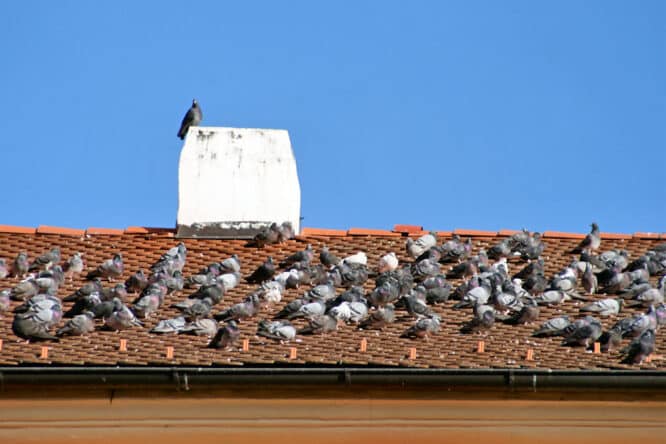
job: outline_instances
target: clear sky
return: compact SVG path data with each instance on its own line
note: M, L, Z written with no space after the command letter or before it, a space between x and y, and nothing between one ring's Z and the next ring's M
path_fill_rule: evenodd
M206 125L288 129L299 168L304 226L339 228L390 228L397 223L418 224L430 229L469 228L491 230L504 228L587 232L593 220L606 232L666 231L666 1L363 1L210 1L180 1L12 1L0 5L2 172L4 191L0 196L0 224L85 227L174 226L177 208L177 166L181 142L175 135L192 98L200 100Z

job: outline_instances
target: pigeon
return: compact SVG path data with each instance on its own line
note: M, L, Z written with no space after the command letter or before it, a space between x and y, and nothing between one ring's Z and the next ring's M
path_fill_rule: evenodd
M564 331L571 323L567 315L563 315L558 317L552 318L541 324L541 326L532 333L532 336L537 337L541 337L558 336L562 335Z
M31 340L48 340L59 341L59 338L49 333L49 324L39 319L35 312L27 312L25 313L20 313L15 315L12 325L13 332L18 336L24 339Z
M279 267L285 268L290 266L296 263L308 263L308 264L312 261L314 254L311 244L307 244L306 248L293 254L289 256L279 263Z
M345 264L351 265L353 264L366 266L367 264L367 256L365 252L360 251L352 255L346 257L341 261Z
M439 248L441 255L440 262L443 263L453 262L466 259L471 254L472 248L472 242L470 237L463 243L458 234L454 234L451 240L445 242Z
M28 274L30 264L27 253L21 251L16 257L13 263L12 270L12 275L16 277L23 278Z
M194 299L201 299L208 298L215 304L216 304L222 301L225 293L224 288L222 284L218 282L214 282L213 284L207 285L202 286L195 292L190 295L189 298Z
M308 325L298 330L298 334L323 334L331 332L336 331L338 326L338 320L334 317L329 315L323 314L318 314L310 317Z
M241 269L241 265L240 260L237 254L233 254L232 256L228 258L223 260L219 265L220 270L220 274L225 273L239 273Z
M73 306L66 312L64 316L70 318L84 313L85 312L93 310L95 306L96 306L102 303L101 295L97 291L86 296L76 300Z
M260 299L270 305L278 304L282 299L282 294L285 288L280 282L274 281L268 281L264 282L256 292Z
M139 321L131 310L127 306L123 305L120 309L115 311L109 316L105 318L105 325L108 329L112 330L117 331L128 329L134 326L143 326L143 324Z
M362 264L353 262L349 263L342 261L340 265L334 267L329 273L329 277L333 282L334 285L340 287L349 288L356 285L362 285L368 280L368 271L366 266Z
M77 315L71 319L61 328L57 330L56 335L61 336L65 335L78 336L84 335L92 332L95 330L94 313L87 311L78 315Z
M394 252L390 252L379 259L378 270L379 273L383 273L389 271L393 271L397 269L399 264L399 260Z
M655 332L650 329L644 332L638 337L633 340L628 346L621 350L621 353L624 357L622 362L630 364L642 364L645 359L655 350Z
M281 237L280 228L277 223L273 223L269 226L265 227L256 234L253 239L254 243L258 248L262 248L268 244L275 244L279 243Z
M591 225L591 232L580 242L581 243L570 252L575 253L580 253L583 251L594 251L599 249L601 241L600 232L599 228L597 224L593 222Z
M125 286L128 292L135 293L139 293L143 291L149 284L148 279L143 270L140 270L135 273L131 275L125 282Z
M310 302L310 301L304 298L298 298L300 299L295 299L290 302L281 310L274 316L276 320L277 319L286 318L292 314L297 312L300 308Z
M326 311L326 305L323 301L319 300L315 300L315 301L307 303L303 305L294 312L288 315L287 314L287 319L292 319L305 317L306 318L310 318L317 315L323 315Z
M602 323L597 319L587 315L586 317L575 321L565 328L564 333L564 340L562 341L562 345L575 346L583 346L588 347L598 339L599 339L602 334Z
M609 330L603 333L602 334L599 339L601 351L606 353L617 349L621 345L622 341L622 329L618 327L614 327Z
M88 281L97 277L104 279L106 278L110 281L121 276L124 270L124 266L122 256L120 253L114 255L114 257L105 261L101 264L94 270L88 273L87 277Z
M438 275L441 271L439 263L428 259L423 260L419 261L412 264L411 271L413 277L415 281L419 282L424 280L430 277Z
M321 264L328 268L339 265L341 261L337 256L330 252L327 246L323 245L320 251L319 257Z
M476 306L474 305L479 304L486 304L489 300L491 293L490 287L487 282L482 281L479 286L471 289L461 298L463 299L452 307L455 309L457 309Z
M474 317L463 325L461 329L461 333L470 333L488 330L494 325L496 314L494 307L483 304L477 304L474 308Z
M435 334L439 331L440 327L440 317L434 314L429 317L418 319L415 323L402 334L401 337L406 338L425 338L427 339L430 335Z
M445 275L441 274L429 277L423 281L422 285L426 288L426 299L429 304L443 303L448 301L452 288L450 283L446 279Z
M402 297L401 300L411 316L419 318L423 317L427 317L431 315L432 311L426 302L426 288L420 285L411 290L410 293Z
M184 288L193 289L197 289L203 286L211 285L215 282L216 278L216 274L209 272L201 273L190 276L187 277L184 282Z
M504 238L493 246L487 250L488 258L496 260L502 258L506 258L510 256L512 252L512 244L514 243L511 238Z
M208 317L210 313L213 304L211 299L207 297L200 299L187 299L172 305L172 307L180 309L184 317L191 322L200 319Z
M291 239L294 239L296 234L294 230L291 222L285 220L278 228L278 243L281 243Z
M83 253L77 252L67 260L63 269L65 276L69 277L71 283L72 279L73 281L74 276L82 273L85 267L85 264L82 257Z
M544 260L540 258L540 259L531 262L525 266L525 267L515 274L513 276L514 279L517 278L525 280L531 276L538 274L544 274Z
M549 306L554 305L558 305L566 301L571 299L569 295L565 291L559 290L547 290L534 298L538 305L547 305Z
M48 252L36 258L31 264L28 271L33 271L41 269L45 269L47 270L52 266L58 264L60 261L61 255L59 247L55 247Z
M305 296L307 299L320 301L325 302L332 300L336 297L336 291L334 286L330 282L325 284L321 284L314 287L310 290L305 293Z
M260 299L258 295L254 294L249 296L246 300L231 307L213 316L217 320L226 322L232 320L238 321L251 318L256 315L259 309Z
M276 270L273 261L273 259L270 255L252 274L244 279L249 283L253 283L260 284L265 281L270 280L275 274Z
M529 299L527 303L523 306L521 310L516 312L512 315L506 319L502 319L502 321L508 324L514 325L525 324L530 324L538 319L540 311L538 305L534 299Z
M659 281L657 288L650 287L649 284L638 284L641 285L647 285L649 288L641 292L631 301L627 302L627 306L631 307L636 306L641 306L646 307L659 305L664 302L664 298L666 287L666 276L662 276Z
M368 296L368 300L370 304L376 307L381 307L393 302L397 301L400 296L400 288L397 280L388 280L377 286Z
M607 316L614 315L618 314L621 308L624 301L622 298L613 299L611 298L607 298L605 299L599 300L587 305L580 308L580 312L592 312L598 315L603 316Z
M0 291L0 313L9 310L10 306L10 295L11 291L9 290L4 290Z
M437 244L437 237L436 233L432 231L420 237L416 240L409 238L406 241L406 250L409 256L415 259Z
M215 320L209 319L199 319L185 325L180 331L179 333L194 334L192 335L214 337L218 330L218 324Z
M588 263L586 265L585 271L582 277L582 283L583 287L588 294L596 294L598 286L598 281L596 276L593 272L592 265Z
M6 261L4 258L0 258L0 279L5 279L9 274L9 270L7 266Z
M178 132L177 137L183 140L191 126L199 126L202 120L202 111L196 99L193 99L191 106L183 118L180 128Z
M367 316L368 310L367 305L362 302L351 302L345 301L331 308L327 313L340 321L358 323Z
M386 304L386 305L374 311L364 320L360 323L359 328L364 329L377 329L381 330L388 324L395 322L395 313L393 304Z
M224 326L219 328L216 334L213 338L208 345L209 348L226 349L232 346L237 342L240 337L240 331L235 321L232 320Z
M171 319L167 319L159 321L157 325L150 330L151 333L158 333L162 334L169 333L179 333L184 329L186 325L186 321L184 316L179 316Z
M161 299L159 294L154 292L149 292L140 297L133 305L132 309L136 315L143 318L147 318L157 311L161 304Z
M35 280L30 278L25 280L18 283L11 291L10 296L12 300L24 301L38 294L39 292L39 286Z
M184 286L184 279L181 271L175 270L172 275L167 277L165 281L165 284L167 288L167 294L171 294L171 293L183 290Z
M282 341L288 341L292 339L296 336L296 330L290 322L282 320L280 321L272 321L262 320L258 322L257 335L271 339Z

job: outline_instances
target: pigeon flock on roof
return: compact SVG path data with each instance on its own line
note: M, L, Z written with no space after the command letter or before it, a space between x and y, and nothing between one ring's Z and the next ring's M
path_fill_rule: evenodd
M415 340L434 340L447 317L434 312L433 307L454 300L451 310L467 310L470 316L459 328L460 334L486 335L498 322L510 325L534 325L534 336L560 336L562 346L592 347L598 342L601 351L620 350L625 364L641 364L655 349L656 332L666 323L664 296L666 281L666 244L658 245L632 261L625 250L602 251L598 225L592 223L592 230L571 253L578 257L553 276L544 276L544 244L540 234L523 230L474 255L472 241L455 235L442 243L434 231L405 242L405 251L410 260L401 264L395 252L388 251L373 265L363 251L342 258L324 246L317 252L310 246L283 258L268 258L254 270L242 270L240 258L235 254L187 276L182 273L187 259L187 248L182 242L165 251L156 262L134 272L123 282L116 282L126 272L121 251L86 272L86 283L70 295L57 294L64 281L83 274L86 268L81 254L76 253L63 264L59 246L31 260L22 252L11 262L0 258L0 280L11 276L22 279L12 288L0 291L0 311L10 310L10 300L22 301L14 309L13 332L25 340L64 340L69 335L86 335L98 329L121 330L144 327L144 319L155 318L160 321L150 330L152 334L189 334L210 337L210 348L223 349L234 346L241 338L238 323L256 322L256 335L277 341L292 341L300 335L331 334L344 324L354 324L358 330L380 330L402 318L412 320L401 336ZM289 223L269 225L249 244L259 248L294 238L294 231ZM563 316L541 320L540 307L572 303L580 304L578 319ZM243 281L256 286L242 301L225 307L224 296ZM159 318L167 295L183 295L171 306L181 313L177 317ZM282 300L286 289L309 288L291 301ZM623 307L641 307L642 313L620 318ZM605 332L599 318L610 316L618 320ZM524 263L516 274L509 274L508 259ZM264 316L270 306L279 308L271 319ZM603 299L591 298L594 293L606 295ZM659 277L656 286L649 282L653 276ZM459 285L453 286L450 279L458 279Z

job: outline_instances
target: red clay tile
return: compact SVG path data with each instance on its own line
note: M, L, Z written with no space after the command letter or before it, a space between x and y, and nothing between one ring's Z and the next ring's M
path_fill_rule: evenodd
M502 229L498 231L498 235L503 236L511 236L513 235L521 232L521 230L506 229Z
M461 236L465 236L488 237L493 237L497 236L497 232L491 231L476 230L468 229L455 229L453 233Z
M175 232L175 230L171 228L152 227L130 226L123 231L128 234L169 234L173 235Z
M304 237L311 236L346 236L348 231L344 230L330 229L320 228L315 228L305 227L301 229L300 236Z
M48 226L44 225L40 225L36 231L39 234L56 234L70 236L76 236L80 237L85 235L85 230L60 227Z
M393 230L395 232L404 233L408 233L422 232L424 227L420 226L403 224L395 224Z
M646 232L637 232L633 234L633 238L640 239L660 239L661 237L662 236L658 233Z
M632 238L632 234L616 233L608 233L602 232L601 234L600 232L601 239L610 239L627 240Z
M577 233L573 233L553 231L545 231L542 236L544 238L550 238L573 239L584 239L586 236L586 234Z
M32 227L27 227L7 225L0 225L0 232L5 233L28 234L34 234L36 231L36 229Z
M387 236L400 237L401 235L400 233L396 233L388 230L368 229L362 228L350 228L347 232L348 235L353 236Z
M125 232L125 230L119 229L103 228L99 228L91 227L86 230L86 234L91 235L123 235Z
M447 238L452 236L454 232L450 231L436 231L438 238Z

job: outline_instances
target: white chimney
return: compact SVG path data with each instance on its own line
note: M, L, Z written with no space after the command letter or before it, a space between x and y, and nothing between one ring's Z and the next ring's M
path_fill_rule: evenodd
M179 205L177 219L177 237L223 238L250 238L262 228L273 223L291 222L296 234L300 229L300 188L295 160L287 130L209 127L190 127L181 152L179 167Z

